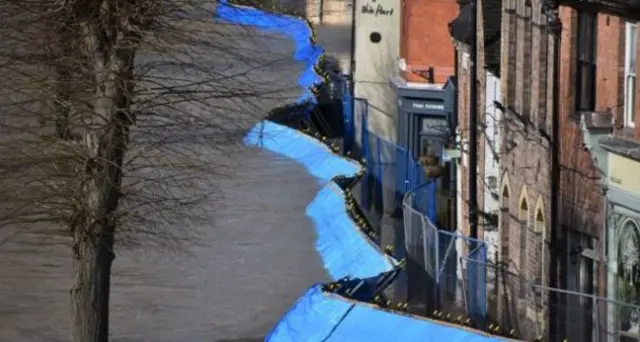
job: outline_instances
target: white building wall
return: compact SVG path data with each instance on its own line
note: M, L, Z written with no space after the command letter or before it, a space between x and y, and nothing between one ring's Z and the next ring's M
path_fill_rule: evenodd
M484 190L484 212L497 214L500 209L499 194L499 163L497 156L500 146L499 129L499 125L502 118L502 112L496 108L494 101L500 101L501 96L500 79L488 71L486 71L485 106L486 110L485 117L485 137L484 180L485 188L479 190ZM494 262L495 257L499 244L499 234L497 229L492 230L486 229L484 235L484 239L487 243L488 247L488 258Z
M369 130L390 141L396 141L396 123L397 107L395 94L389 84L389 78L398 73L398 63L400 31L400 13L399 0L356 0L356 8L355 56L356 62L354 79L355 83L355 96L369 100ZM371 41L371 33L380 33L381 41L377 43ZM355 120L356 124L359 124L359 120ZM356 129L361 129L358 125Z

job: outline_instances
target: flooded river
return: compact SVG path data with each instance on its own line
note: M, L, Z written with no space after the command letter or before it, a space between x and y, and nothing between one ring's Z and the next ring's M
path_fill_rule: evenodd
M167 251L147 248L118 251L114 266L111 314L112 341L196 342L260 340L311 283L328 279L314 246L315 234L312 224L305 214L305 207L316 194L320 184L294 162L258 149L244 149L239 157L235 175L221 182L220 187L224 201L212 215L212 226L198 228L199 241L186 252ZM18 234L0 246L0 341L68 341L70 269L70 250L62 240L35 234Z
M296 162L263 150L236 147L226 157L229 172L214 179L218 199L206 206L210 221L192 228L197 241L185 242L180 249L118 246L113 267L111 307L111 341L150 342L260 341L310 284L328 279L314 246L315 234L312 223L305 215L305 208L321 186ZM3 228L0 232L0 341L14 342L65 341L69 339L69 294L71 275L71 251L67 240L54 235L21 230L12 232ZM206 33L216 45L206 44L189 48L201 50L197 59L191 51L192 63L220 73L218 83L210 82L211 89L228 89L248 84L253 89L276 89L260 99L232 99L224 103L218 96L205 105L188 108L189 114L210 120L222 117L232 126L229 131L240 132L259 120L269 109L297 98L301 91L295 87L300 68L290 57L294 47L285 39L259 34L247 28L221 27L215 33ZM181 71L174 67L171 77L198 80L198 74L178 75ZM185 126L178 134L192 135ZM39 227L44 232L59 227ZM198 147L206 154L206 143ZM221 152L220 145L208 148Z

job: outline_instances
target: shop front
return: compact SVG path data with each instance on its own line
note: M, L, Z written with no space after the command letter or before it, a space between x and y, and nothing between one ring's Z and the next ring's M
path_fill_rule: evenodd
M608 151L607 164L608 173L607 206L607 289L609 304L607 310L609 331L614 331L616 337L609 340L620 341L640 341L640 178L637 173L640 168L640 161L632 158L629 154L620 154L619 145L606 143L601 145Z
M396 94L397 110L397 144L408 152L413 159L418 161L427 159L436 160L441 167L441 171L435 179L437 196L435 214L439 225L444 228L448 227L455 228L455 194L456 190L455 169L455 163L446 159L445 151L453 141L456 114L455 109L455 85L452 79L442 85L428 84L410 84L399 78L393 78L390 83Z

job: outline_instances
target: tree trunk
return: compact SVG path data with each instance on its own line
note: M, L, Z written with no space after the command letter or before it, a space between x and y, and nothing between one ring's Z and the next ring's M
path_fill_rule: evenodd
M77 210L75 222L71 225L74 235L74 267L75 277L71 295L72 307L72 338L74 342L107 342L109 331L110 270L114 255L114 234L117 227L115 215L122 194L121 189L123 173L122 168L129 138L129 130L134 121L131 106L133 87L133 71L135 55L135 45L126 43L138 43L133 34L125 35L123 41L111 42L95 32L88 23L84 32L89 32L85 41L87 51L100 51L99 57L90 59L96 76L97 83L90 129L86 132L84 141L90 157L86 160L84 173L83 200L83 208ZM120 44L125 47L116 48Z
M75 274L73 287L71 291L72 319L72 342L107 342L109 334L109 314L110 280L111 265L114 258L113 247L114 243L113 234L113 227L102 223L93 223L91 227L83 227L78 230L90 232L84 237L77 235L74 244L74 261L73 265Z

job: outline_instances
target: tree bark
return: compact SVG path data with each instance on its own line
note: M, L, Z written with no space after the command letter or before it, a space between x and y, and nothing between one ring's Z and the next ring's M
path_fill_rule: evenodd
M123 173L122 168L129 138L130 127L134 122L131 106L134 83L133 72L138 36L130 32L108 36L87 21L81 25L85 33L83 43L95 76L96 84L94 103L91 124L85 136L84 143L90 157L86 160L83 183L83 196L82 207L77 209L75 219L71 226L74 233L74 267L75 277L71 295L72 307L72 341L77 342L107 342L109 331L109 308L111 264L114 258L114 234L116 230L116 213L122 193L121 188Z
M107 342L109 334L109 307L111 266L114 258L113 249L114 242L113 237L113 228L103 223L94 223L87 230L91 232L83 237L78 236L78 240L74 245L74 261L73 265L75 274L73 287L71 291L72 315L72 341L81 342Z

